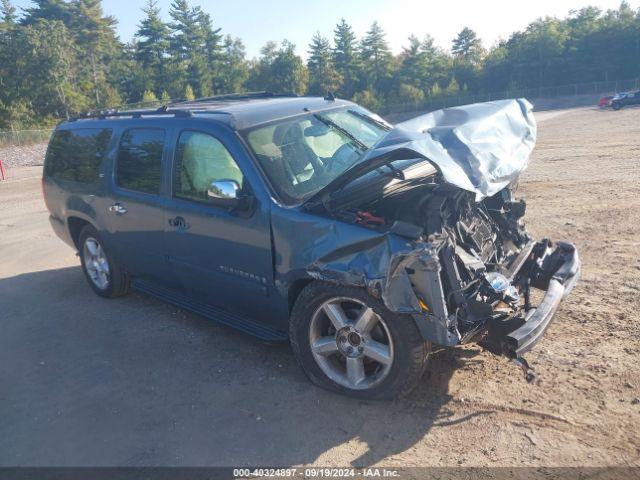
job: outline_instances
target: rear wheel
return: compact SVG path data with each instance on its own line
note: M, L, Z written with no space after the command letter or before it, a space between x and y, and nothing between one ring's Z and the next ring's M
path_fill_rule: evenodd
M107 252L97 231L93 226L87 225L82 230L79 236L79 253L84 274L90 286L98 295L109 298L121 296L127 293L129 285L127 276L121 268L116 264L111 255Z
M304 289L297 300L292 313L290 332L292 347L299 362L307 375L314 383L337 392L360 398L379 399L393 398L407 393L413 388L424 372L430 347L422 338L411 316L395 314L360 288L339 286L322 282L313 282Z

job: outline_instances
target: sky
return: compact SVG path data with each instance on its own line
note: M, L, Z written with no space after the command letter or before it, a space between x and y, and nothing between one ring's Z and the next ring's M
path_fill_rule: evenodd
M427 34L433 36L439 46L449 49L453 38L465 25L475 30L487 48L502 38L508 38L512 32L525 28L527 24L540 17L549 16L565 17L570 11L589 5L598 6L604 10L619 7L620 0L485 0L481 1L380 0L188 0L190 4L199 5L212 16L215 26L222 28L222 33L239 37L244 41L249 59L258 55L261 47L269 40L280 41L287 39L296 44L298 53L305 57L309 42L315 31L332 38L335 25L343 16L360 38L375 19L379 22L387 34L387 39L394 53L399 53L406 44L408 35L414 34L420 38ZM146 0L102 0L105 13L112 15L118 19L118 33L122 41L130 41L143 15L141 10ZM168 21L170 0L159 0L163 18ZM16 7L30 6L30 0L14 0ZM627 0L634 9L640 8L640 0Z

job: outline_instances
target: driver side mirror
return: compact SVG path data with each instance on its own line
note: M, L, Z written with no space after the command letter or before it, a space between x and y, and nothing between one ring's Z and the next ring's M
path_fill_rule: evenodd
M237 181L228 179L212 181L207 191L207 197L212 203L232 209L242 208L243 209L251 204L252 197L248 196L242 195L240 186Z

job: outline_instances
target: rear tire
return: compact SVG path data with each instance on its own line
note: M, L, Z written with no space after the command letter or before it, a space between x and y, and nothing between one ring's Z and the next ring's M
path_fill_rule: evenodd
M363 399L391 399L411 392L425 371L431 343L424 341L411 316L396 314L387 309L382 302L372 297L364 289L316 281L306 286L297 299L292 311L290 325L290 341L297 360L310 380L321 387L346 395Z
M92 225L87 225L81 230L78 243L79 247L79 254L83 271L90 286L96 294L106 298L115 298L126 294L129 289L129 283L127 275L124 271L115 261L113 257L106 249L96 229Z

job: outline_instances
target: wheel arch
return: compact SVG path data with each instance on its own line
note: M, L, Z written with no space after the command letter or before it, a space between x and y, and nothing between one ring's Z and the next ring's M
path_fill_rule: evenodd
M304 288L316 279L309 277L301 277L291 282L289 286L287 291L288 307L288 312L290 316L294 305L300 294Z
M77 216L71 216L67 218L67 224L69 231L70 236L73 242L77 249L80 249L79 242L80 233L85 226L90 225L95 227L92 223L85 219Z

